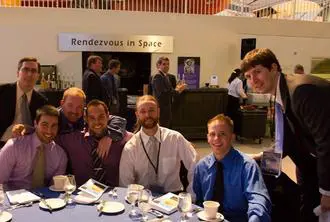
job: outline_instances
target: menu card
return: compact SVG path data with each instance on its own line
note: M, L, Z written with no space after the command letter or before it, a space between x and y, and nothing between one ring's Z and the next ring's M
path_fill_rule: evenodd
M152 208L167 214L170 214L176 211L177 209L178 204L179 200L178 195L172 193L168 193L164 195L155 199L151 202Z
M97 198L97 199L101 197L103 193L107 190L108 186L97 181L93 179L89 179L86 183L79 187L78 189L89 194L95 198Z
M13 204L23 204L25 203L39 201L41 198L38 196L32 193L31 192L24 189L18 189L20 190L8 191L7 190L6 194L8 198L10 203Z

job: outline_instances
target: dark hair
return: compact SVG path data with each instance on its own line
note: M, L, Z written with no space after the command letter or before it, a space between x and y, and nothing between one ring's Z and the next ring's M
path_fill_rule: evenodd
M36 111L36 116L35 120L37 124L39 123L41 116L53 116L58 118L60 114L58 110L58 109L51 105L45 105L43 106Z
M207 123L207 127L208 126L212 123L216 121L225 122L229 127L232 133L234 128L234 123L231 119L231 118L223 114L219 114L209 120Z
M163 61L169 61L168 57L162 56L163 57L159 57L156 63L156 65L158 65L162 64Z
M301 64L297 64L294 68L294 72L297 73L298 71L302 71L300 72L304 73L304 68Z
M104 109L107 115L108 113L109 115L109 111L107 106L104 102L97 99L94 99L90 101L87 105L85 110L86 114L87 115L88 115L88 111L89 107L94 106L99 106L99 105L103 106Z
M240 76L241 72L241 70L239 69L235 69L231 74L228 80L228 83L231 83L235 78Z
M108 63L108 67L109 69L116 68L120 65L121 65L121 62L119 60L115 59L111 59Z
M281 72L282 70L278 60L275 55L270 49L266 48L261 48L259 49L255 49L247 53L241 63L241 71L244 73L248 71L249 69L253 68L258 65L261 65L265 67L269 70L271 69L272 64L276 64L278 68L278 71Z
M87 68L90 68L91 65L96 63L98 59L99 60L102 62L103 60L100 56L92 55L88 57L87 62Z
M38 61L37 62L37 58L33 57L23 57L25 58L21 58L18 63L18 67L17 71L20 71L21 67L22 67L24 62L36 62L38 66L38 74L40 71L40 65Z

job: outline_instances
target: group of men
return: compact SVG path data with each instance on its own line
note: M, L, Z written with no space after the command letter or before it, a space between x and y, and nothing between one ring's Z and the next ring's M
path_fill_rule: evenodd
M27 188L28 189L50 185L52 176L68 173L75 174L78 186L92 178L111 186L127 186L133 183L139 183L156 193L179 192L183 189L179 174L181 161L188 171L188 192L192 193L197 204L201 204L206 199L220 202L220 210L229 221L270 221L272 204L260 169L256 162L248 156L232 147L234 122L226 116L220 114L209 120L207 139L212 150L211 154L198 161L195 149L180 133L163 126L161 121L162 112L161 99L167 95L182 91L185 86L180 86L175 90L171 85L167 76L169 61L165 58L158 59L160 72L152 78L152 87L155 92L163 85L167 89L154 97L149 95L139 97L136 104L137 132L133 134L125 130L126 120L110 114L108 104L101 101L100 95L88 100L84 94L96 89L84 86L85 92L78 88L70 88L65 91L60 109L44 104L48 102L33 89L39 74L39 65L35 58L24 58L19 62L17 74L18 78L17 83L0 85L0 102L2 106L9 97L14 98L15 104L5 105L10 112L1 115L1 140L5 144L0 153L0 184L4 184L9 189ZM276 56L268 49L256 49L247 54L241 64L241 68L250 84L256 92L273 94L276 99L276 141L274 153L281 153L280 158L288 154L297 166L302 178L302 214L301 221L313 221L317 219L312 212L313 208L320 204L323 211L330 211L330 179L328 154L329 150L329 117L330 105L322 103L319 98L330 96L330 83L318 78L307 75L284 75ZM13 130L21 128L23 123L26 135L10 139ZM101 82L100 75L91 77L85 77ZM95 67L100 67L100 62L90 61ZM264 154L260 153L254 159L259 159ZM84 112L86 99L88 101Z

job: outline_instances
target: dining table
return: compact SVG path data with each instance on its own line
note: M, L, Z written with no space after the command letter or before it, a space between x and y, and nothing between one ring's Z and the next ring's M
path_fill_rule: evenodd
M117 196L115 199L106 192L102 195L99 201L93 204L80 204L76 203L72 205L67 205L61 209L55 210L51 212L43 209L39 207L39 202L33 203L32 205L11 210L8 209L7 211L12 214L12 222L56 222L77 221L81 222L116 221L133 221L130 217L129 218L129 213L131 209L131 205L125 199L127 188L117 187ZM122 203L125 207L124 211L117 214L101 214L97 209L98 203L103 200L106 201L116 201ZM41 193L44 198L63 198L65 193L51 191L48 187L43 188L37 190L40 195ZM148 220L154 221L165 221L165 218L169 221L180 221L180 212L176 211L169 215L164 214L164 218L157 220L155 216L149 213L148 214ZM189 215L189 221L200 221L195 213ZM8 198L5 201L5 206L9 205ZM192 210L199 207L193 204L192 206ZM138 219L139 220L133 220L136 221L142 221ZM75 193L72 195L76 195Z

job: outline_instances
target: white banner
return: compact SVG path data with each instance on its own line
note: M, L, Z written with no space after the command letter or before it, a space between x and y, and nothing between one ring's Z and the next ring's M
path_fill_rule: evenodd
M59 51L106 51L129 52L139 52L162 53L173 53L173 36L161 36L153 35L143 36L138 35L134 36L118 35L94 35L78 33L60 33L58 37L58 45Z

